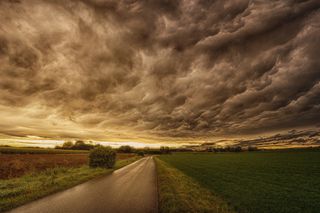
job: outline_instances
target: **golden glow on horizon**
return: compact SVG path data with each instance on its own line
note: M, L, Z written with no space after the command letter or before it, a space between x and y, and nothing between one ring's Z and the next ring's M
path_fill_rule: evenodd
M56 146L62 145L65 142L71 140L50 140L28 139L0 139L0 146L3 145L7 145L19 147L34 147L49 148L53 148ZM124 145L128 145L137 148L143 148L147 147L152 148L158 148L162 146L177 147L185 145L190 145L192 144L184 143L148 143L129 141L120 141L122 142L116 141L90 141L95 144L100 144L106 146L110 146L114 148L118 148L120 146Z

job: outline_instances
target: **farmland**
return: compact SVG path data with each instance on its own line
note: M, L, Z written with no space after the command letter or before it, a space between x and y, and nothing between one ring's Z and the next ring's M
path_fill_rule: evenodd
M223 153L219 154L207 153L190 153L166 155L159 157L163 163L167 163L167 168L174 168L182 174L192 179L204 189L209 190L213 196L217 196L229 204L237 212L244 213L251 212L256 213L273 212L286 213L303 212L314 213L319 212L320 206L320 151L292 151L290 152L270 152L238 153ZM170 192L160 188L160 198L163 193L167 198L162 205L168 205L179 196L170 197ZM166 211L169 212L179 212L177 211Z
M0 146L0 154L73 154L88 153L88 151L84 150L68 150L58 149L46 148L20 147Z
M188 212L192 213L201 212L228 213L235 213L235 211L223 200L217 196L211 193L208 189L201 187L201 185L192 179L175 168L158 159L156 159L158 178L159 204L159 213L173 213Z
M19 177L25 174L34 172L41 171L52 168L61 167L73 168L82 166L88 164L88 154L0 154L0 179L6 179L10 178ZM132 154L118 154L117 157L118 160L121 160L135 156Z
M65 189L100 175L106 174L131 163L138 159L140 159L133 154L127 154L121 153L117 155L115 169L93 168L88 167L88 151L60 150L50 149L28 148L0 147L0 212L10 209L25 203L52 193L61 190Z
M4 179L18 177L23 175L29 172L34 172L56 167L78 167L83 165L87 163L87 154L39 154L35 155L27 154L2 154L0 157L0 179Z

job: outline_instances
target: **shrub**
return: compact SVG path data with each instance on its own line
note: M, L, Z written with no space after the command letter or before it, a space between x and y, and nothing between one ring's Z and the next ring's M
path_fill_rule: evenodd
M248 151L258 151L258 147L253 146L249 146L248 149Z
M89 158L89 166L92 167L98 167L111 168L115 165L116 157L116 153L111 147L107 147L99 146L90 151Z
M137 154L138 156L142 156L143 157L144 156L144 152L142 151L138 151Z

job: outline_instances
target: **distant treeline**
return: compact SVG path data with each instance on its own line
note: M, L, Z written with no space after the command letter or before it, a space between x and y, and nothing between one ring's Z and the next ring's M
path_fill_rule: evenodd
M260 150L257 147L253 146L248 146L250 147L244 149L240 146L236 146L216 147L198 147L202 149L179 148L170 148L167 146L163 146L159 148L150 148L148 147L136 149L134 147L127 145L123 145L118 148L114 149L119 153L136 153L140 155L149 154L168 154L172 152L233 152L252 151L256 151ZM91 143L93 142L86 142L79 140L75 142L66 142L61 146L56 146L55 149L74 150L90 150L96 147L102 145L96 144Z
M90 150L100 145L95 145L91 142L87 143L83 141L79 140L78 140L75 142L74 143L69 141L62 144L64 145L60 146L56 146L55 149L73 150Z
M234 152L251 151L257 151L259 150L258 147L253 146L249 146L249 147L245 149L240 146L229 146L225 147L207 147L206 150L208 152Z
M162 146L159 148L150 148L148 147L136 149L133 147L126 145L122 146L120 146L117 150L117 152L122 153L136 153L140 155L149 154L170 154L173 150L168 147L169 146Z
M119 153L136 153L140 155L149 154L168 154L172 151L171 150L169 147L165 146L163 146L157 149L153 148L146 147L146 148L135 149L134 147L128 145L124 145L114 149ZM79 140L75 142L66 142L62 145L60 146L56 146L55 149L72 150L90 150L96 147L101 146L100 144L94 144L91 142L86 142Z
M159 148L151 148L147 147L143 148L135 148L131 146L127 145L123 145L118 148L113 148L119 153L135 153L141 156L147 154L151 155L164 154L169 154L172 152L229 152L237 152L250 151L248 152L257 151L262 151L257 146L242 147L238 145L236 146L227 146L223 147L207 146L185 147L174 148L170 148L167 146L163 146ZM102 146L99 144L95 144L92 142L85 142L81 140L78 140L74 142L66 142L60 146L56 146L55 149L72 150L90 150L98 146ZM320 148L313 147L315 148L301 148L301 150L319 150ZM284 151L279 149L278 151ZM287 150L292 150L290 149L284 149Z

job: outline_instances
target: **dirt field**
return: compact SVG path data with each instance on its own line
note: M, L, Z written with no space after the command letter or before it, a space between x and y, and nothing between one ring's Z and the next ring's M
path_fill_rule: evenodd
M5 179L17 177L21 176L27 173L44 170L49 168L58 167L78 167L88 163L88 154L0 154L0 179ZM135 155L133 154L118 154L117 157L118 160L129 158Z

